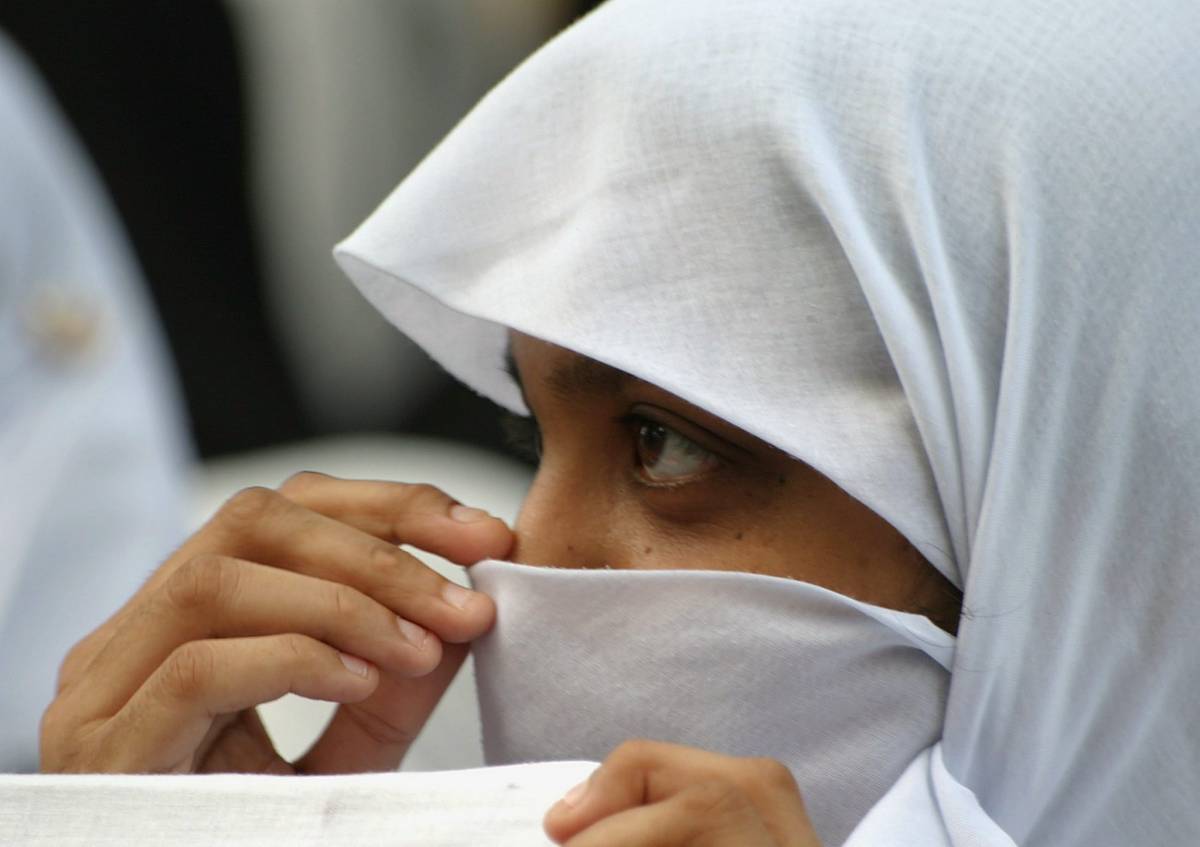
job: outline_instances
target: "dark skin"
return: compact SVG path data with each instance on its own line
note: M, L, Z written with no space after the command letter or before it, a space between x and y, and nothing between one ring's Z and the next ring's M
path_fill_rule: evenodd
M256 488L240 492L166 560L121 610L73 648L60 669L58 690L41 723L41 768L48 772L164 773L169 772L344 773L395 769L465 658L469 643L490 629L496 612L490 597L456 587L396 545L410 544L466 566L487 557L558 566L732 569L803 579L875 604L927 613L951 630L959 609L954 591L888 524L809 467L652 385L543 342L513 335L512 356L542 434L543 460L514 532L502 522L429 486L338 479L315 473L299 473L275 490ZM547 812L546 832L572 847L618 843L817 847L798 789L782 764L651 742L631 741L612 753L588 782ZM254 708L289 692L341 704L324 734L301 759L288 763L275 752Z
M513 363L541 435L542 458L518 520L514 561L563 567L682 568L749 571L807 581L869 603L929 615L947 631L955 630L960 606L958 592L892 526L814 469L749 434L653 385L559 347L514 333L510 342Z
M564 567L679 568L749 571L810 582L872 604L929 614L943 629L955 630L962 597L892 526L811 467L656 386L554 345L515 333L510 336L512 367L540 432L541 463L516 525L515 561ZM635 740L616 749L587 781L570 792L545 815L546 834L567 847L706 845L713 847L820 847L799 790L786 767L774 760L731 757L677 745Z

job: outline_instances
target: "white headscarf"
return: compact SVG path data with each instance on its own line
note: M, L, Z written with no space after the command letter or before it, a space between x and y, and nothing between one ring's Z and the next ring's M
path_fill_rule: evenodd
M795 0L612 0L540 51L487 98L338 251L339 260L371 301L453 373L507 407L522 411L520 396L501 368L508 326L642 376L812 464L896 527L966 593L942 741L918 757L850 838L853 845L1172 845L1200 843L1200 518L1200 49L1200 7L1190 0L1152 0L1135 8L1118 0Z
M470 568L472 584L495 600L498 615L492 631L472 644L485 760L490 764L606 758L622 741L644 737L736 756L768 756L786 764L803 790L805 808L823 845L841 845L868 812L941 735L955 639L923 616L874 606L804 582L752 573L689 569L661 570L560 568L485 561Z

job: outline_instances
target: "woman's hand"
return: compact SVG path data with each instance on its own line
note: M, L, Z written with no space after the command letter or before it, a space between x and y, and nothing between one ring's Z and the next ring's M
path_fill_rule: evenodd
M617 748L586 782L573 789L546 814L545 831L556 843L572 847L703 845L710 847L820 847L789 769L775 760L730 757L688 747L648 741L630 741Z
M490 598L452 584L395 545L407 543L465 565L509 553L513 534L500 520L461 506L432 486L344 480L302 472L277 490L254 488L240 492L178 550L115 615L73 648L61 666L57 695L42 719L41 769L50 772L175 772L220 771L331 773L394 769L464 660L469 642L492 627L495 611ZM253 707L288 693L342 703L324 734L294 766L278 757Z

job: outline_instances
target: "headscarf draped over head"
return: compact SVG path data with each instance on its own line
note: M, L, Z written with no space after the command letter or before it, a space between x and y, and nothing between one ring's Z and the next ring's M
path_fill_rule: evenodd
M456 376L511 410L524 411L519 393L502 368L508 327L564 346L653 382L815 466L898 529L966 595L941 741L919 757L846 842L863 845L1172 845L1200 843L1200 566L1200 380L1200 7L1191 0L1151 0L1135 7L1119 0L795 0L612 0L549 44L496 89L338 250L339 261L376 306Z

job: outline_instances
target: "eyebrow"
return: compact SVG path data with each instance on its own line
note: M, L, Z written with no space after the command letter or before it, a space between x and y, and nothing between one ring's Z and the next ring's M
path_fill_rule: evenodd
M566 401L574 400L583 395L617 392L628 383L637 379L622 371L578 354L573 354L569 362L554 369L546 379L546 387L560 399ZM525 387L520 377L510 343L505 350L504 363L505 370L514 381L525 398Z

